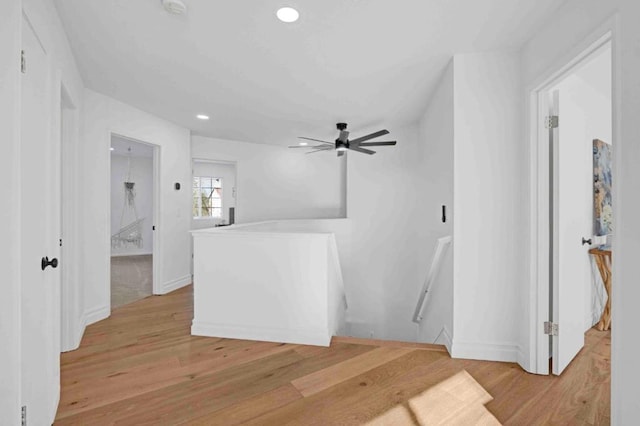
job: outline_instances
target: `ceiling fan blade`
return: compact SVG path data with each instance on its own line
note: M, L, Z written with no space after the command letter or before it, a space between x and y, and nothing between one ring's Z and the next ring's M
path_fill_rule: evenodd
M385 135L389 133L389 131L385 129L386 130L381 130L377 132L358 138L354 140L350 141L350 144L356 144L356 145L362 142L381 136Z
M305 154L309 154L322 151L328 151L333 150L333 147L323 147L318 149L316 149L308 152Z
M314 145L316 146L308 145L291 145L293 146L288 146L288 148L308 148L306 149L315 148L326 148L330 146L326 145Z
M376 153L375 151L370 150L362 148L350 146L348 149L351 150L367 154L372 155Z
M339 140L342 142L347 142L350 132L345 130L341 130L343 131L340 131L340 135L338 139Z
M316 139L305 137L298 137L299 139L303 139L313 141L322 143L327 144L334 145L334 143Z
M337 156L340 157L345 155L345 151L343 150L338 150L337 152Z
M358 146L392 146L396 145L396 141L381 141L379 142L371 142L359 143Z

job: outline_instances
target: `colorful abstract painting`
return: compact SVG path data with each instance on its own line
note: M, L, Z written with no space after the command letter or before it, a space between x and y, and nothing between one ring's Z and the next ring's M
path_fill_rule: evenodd
M594 188L595 216L594 214L595 228L595 235L599 236L612 234L613 230L612 191L612 149L611 145L596 139L593 143Z

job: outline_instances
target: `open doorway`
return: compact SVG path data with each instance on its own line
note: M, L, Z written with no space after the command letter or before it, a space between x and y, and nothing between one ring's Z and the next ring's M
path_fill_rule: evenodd
M152 295L154 288L154 230L155 204L154 200L155 186L155 146L116 135L111 135L111 142L111 269L110 292L112 310Z
M560 375L585 345L585 334L591 339L610 339L611 245L614 226L612 222L613 131L612 54L610 34L601 38L536 92L539 117L536 178L538 190L537 211L533 213L537 224L537 257L538 293L536 334L537 356L536 373Z

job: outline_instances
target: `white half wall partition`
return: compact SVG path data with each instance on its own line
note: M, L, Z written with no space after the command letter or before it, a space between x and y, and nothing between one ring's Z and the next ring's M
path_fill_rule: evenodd
M194 239L194 317L191 334L206 336L328 346L333 335L338 335L345 327L346 301L336 242L333 233L301 229L297 220L258 223L192 231Z

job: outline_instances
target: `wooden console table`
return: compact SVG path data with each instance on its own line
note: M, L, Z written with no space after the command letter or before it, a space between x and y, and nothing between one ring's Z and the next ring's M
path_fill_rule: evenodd
M608 298L600 320L596 325L596 328L601 331L610 329L611 321L611 279L612 281L611 264L612 254L611 249L606 249L594 248L589 250L589 253L593 255L601 275Z

